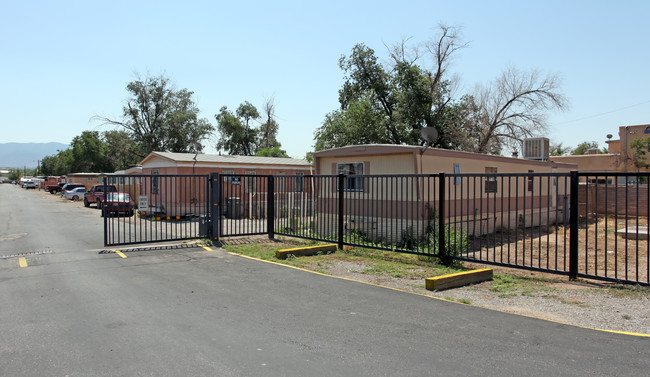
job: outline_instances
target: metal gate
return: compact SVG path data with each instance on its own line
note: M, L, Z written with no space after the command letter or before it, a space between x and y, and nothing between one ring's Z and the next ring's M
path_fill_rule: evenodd
M210 205L211 191L210 176L204 175L105 175L103 179L103 192L96 197L96 206L99 211L99 215L104 217L104 246L111 246L193 239L208 238L211 234L210 223Z
M216 205L219 209L219 236L223 237L232 236L257 235L267 235L272 228L269 224L270 219L267 212L274 207L273 176L263 175L247 175L223 174L214 176L220 178L218 201Z

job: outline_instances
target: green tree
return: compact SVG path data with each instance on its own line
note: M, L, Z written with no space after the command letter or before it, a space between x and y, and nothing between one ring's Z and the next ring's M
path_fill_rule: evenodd
M20 171L18 170L11 170L8 176L8 179L12 181L18 181L21 177Z
M633 150L633 162L638 171L641 169L646 169L650 168L650 164L648 164L647 156L647 152L650 151L650 137L645 138L638 138L633 140L630 144L630 146Z
M279 145L271 148L261 148L257 151L256 156L269 157L278 157L285 158L289 157L286 152L285 150L280 149Z
M444 79L444 75L453 54L464 46L459 40L457 29L441 25L439 36L422 48L408 48L404 40L390 50L391 64L382 66L373 49L358 43L353 49L349 57L343 56L339 61L339 67L345 74L343 87L339 91L340 109L327 114L321 126L315 133L315 149L319 150L353 144L374 143L405 144L422 144L419 131L424 127L433 127L437 129L440 136L435 145L450 148L456 147L454 140L445 122L454 117L447 116L447 111L452 103L450 81ZM423 68L416 63L424 56L430 57L434 63L430 69Z
M225 105L220 110L219 114L214 115L217 122L217 129L220 136L217 145L217 149L224 149L228 154L235 155L242 155L249 156L254 155L257 151L259 143L258 136L258 130L252 125L252 121L256 120L260 117L259 113L255 107L247 101L239 105L234 115Z
M135 166L141 159L140 146L132 140L127 132L123 130L110 130L102 133L102 137L107 147L106 156L113 170L123 170Z
M142 158L152 151L182 152L195 152L195 144L206 138L214 131L214 127L205 119L198 117L199 109L192 98L193 92L186 89L176 90L168 78L162 75L155 77L138 78L134 81L129 83L126 88L130 96L123 108L123 120L114 120L104 117L96 117L105 124L116 125L124 128L134 142L138 144L139 148L133 152Z
M586 141L577 145L577 147L572 150L571 154L574 155L582 155L587 154L588 151L592 149L598 149L599 153L600 153L599 147L598 146L598 142L594 141L590 142Z
M51 155L44 157L41 161L41 171L43 175L48 176L52 175L56 175L54 172L54 168L56 163L57 155Z
M572 153L572 148L563 146L563 142L562 144L561 142L557 144L551 143L550 148L550 155L553 156L560 156L567 155Z
M73 159L72 168L73 172L105 172L113 170L109 160L106 157L108 146L101 138L99 132L95 131L83 131L81 135L73 138L71 144L72 155Z
M281 145L277 140L276 136L279 129L279 125L275 118L275 106L272 99L268 99L264 106L264 116L262 117L255 106L247 101L239 105L234 115L225 105L221 108L219 113L215 115L219 137L217 144L217 149L224 150L229 154L234 155L244 155L248 156L259 155L260 151L265 154L285 152L280 149Z
M43 174L48 175L65 175L73 172L74 156L71 148L62 151L58 151L57 155L46 156L42 161L42 168Z

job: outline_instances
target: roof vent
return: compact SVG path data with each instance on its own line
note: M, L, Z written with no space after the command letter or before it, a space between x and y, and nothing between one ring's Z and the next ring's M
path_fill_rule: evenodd
M596 154L600 154L600 150L597 148L591 148L586 151L586 154L591 155Z
M537 138L530 138L524 139L523 151L523 155L524 159L532 160L549 161L549 138L539 137Z

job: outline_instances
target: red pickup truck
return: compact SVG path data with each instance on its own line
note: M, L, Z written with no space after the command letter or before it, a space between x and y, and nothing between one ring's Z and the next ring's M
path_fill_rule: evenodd
M62 191L62 187L67 183L62 182L64 183L59 183L55 185L47 185L45 186L45 190L51 192L49 193L54 194Z
M96 203L97 208L102 208L101 204L104 199L104 193L105 195L104 187L106 187L106 192L117 192L117 188L113 185L108 185L104 186L103 184L99 184L92 186L92 188L84 193L84 206L89 207L91 203Z

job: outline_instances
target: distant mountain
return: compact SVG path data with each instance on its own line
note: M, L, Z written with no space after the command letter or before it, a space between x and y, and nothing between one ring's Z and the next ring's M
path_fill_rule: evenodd
M38 161L49 155L54 155L58 153L57 150L66 150L69 146L65 144L53 142L48 143L0 143L0 168L34 168L38 166Z

